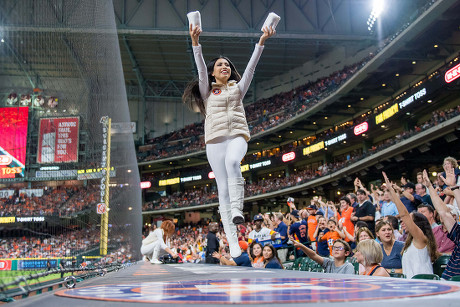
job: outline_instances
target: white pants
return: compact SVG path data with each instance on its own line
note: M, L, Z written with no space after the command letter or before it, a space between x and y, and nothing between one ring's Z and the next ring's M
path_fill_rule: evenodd
M244 137L240 136L226 138L220 139L216 142L206 144L206 149L207 157L213 172L214 172L218 190L219 204L230 204L230 199L228 189L228 178L238 178L242 177L240 164L247 151L248 146Z
M141 254L144 255L150 259L152 259L154 255L155 251L156 253L155 258L157 259L161 256L167 254L167 252L166 251L161 249L161 246L159 241L156 241L149 244L141 246Z

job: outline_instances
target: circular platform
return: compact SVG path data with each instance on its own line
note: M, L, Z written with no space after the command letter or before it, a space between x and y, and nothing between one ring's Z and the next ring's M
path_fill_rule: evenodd
M411 280L383 278L343 278L247 278L243 279L226 279L168 282L148 282L124 284L94 286L60 291L55 294L62 297L109 301L141 303L238 304L299 303L324 302L346 302L429 296L459 291L460 287L454 285L421 280Z

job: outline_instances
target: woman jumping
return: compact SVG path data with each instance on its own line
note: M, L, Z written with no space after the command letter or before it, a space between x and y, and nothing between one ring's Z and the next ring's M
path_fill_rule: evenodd
M264 47L264 41L275 34L275 29L265 27L262 34L242 77L239 74L233 64L227 57L221 56L212 60L206 66L202 53L199 37L202 31L198 26L193 28L191 24L189 31L192 42L194 56L198 71L198 78L188 84L183 95L183 101L194 107L198 107L201 113L205 118L205 138L207 158L214 173L218 189L219 201L219 209L223 225L229 244L231 256L235 258L241 255L241 251L238 242L236 225L244 222L243 212L244 192L244 179L241 174L240 163L247 151L250 134L242 101L248 89L253 77L255 69Z

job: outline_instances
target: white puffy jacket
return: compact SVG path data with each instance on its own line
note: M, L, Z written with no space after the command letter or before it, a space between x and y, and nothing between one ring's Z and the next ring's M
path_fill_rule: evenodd
M200 93L204 100L206 109L205 128L205 144L219 137L242 135L248 142L250 138L249 130L242 101L248 89L253 77L255 69L264 47L257 44L240 81L229 80L226 85L212 84L211 91L209 91L209 83L206 66L202 54L201 45L197 46L193 46L194 56L198 71Z

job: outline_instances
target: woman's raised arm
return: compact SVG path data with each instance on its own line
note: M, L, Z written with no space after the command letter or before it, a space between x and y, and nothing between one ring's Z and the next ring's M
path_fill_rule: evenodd
M197 66L199 83L199 88L202 99L205 100L207 97L209 90L209 82L207 74L207 70L205 62L202 53L201 45L199 43L199 37L202 31L197 25L193 28L191 24L189 30L189 31L192 42L192 46L194 55L195 62Z
M407 209L401 201L391 184L385 172L382 172L388 191L389 191L391 200L396 204L401 219L405 224L407 231L411 234L413 238L413 242L416 248L421 249L425 247L427 243L427 239L422 230L416 225Z
M250 85L253 78L254 72L263 50L265 41L277 32L272 28L268 29L270 28L265 27L257 45L256 44L255 49L239 83L238 84L240 91L241 95L241 99L243 99Z

